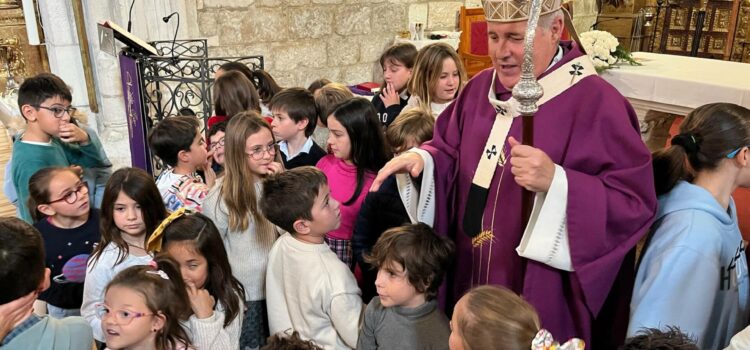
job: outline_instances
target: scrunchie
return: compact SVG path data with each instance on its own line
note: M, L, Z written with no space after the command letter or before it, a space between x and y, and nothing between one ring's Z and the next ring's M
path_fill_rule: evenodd
M531 350L585 350L585 342L582 340L577 338L573 338L568 341L562 345L555 341L550 332L545 329L541 329L536 335L532 342Z
M179 218L184 215L192 213L192 212L184 207L181 208L171 213L168 217L164 219L151 235L148 240L146 246L146 250L149 252L157 253L161 251L162 247L163 235L165 229L175 220Z
M682 133L675 136L671 139L671 145L678 145L683 147L688 154L696 154L699 150L699 145L695 135Z

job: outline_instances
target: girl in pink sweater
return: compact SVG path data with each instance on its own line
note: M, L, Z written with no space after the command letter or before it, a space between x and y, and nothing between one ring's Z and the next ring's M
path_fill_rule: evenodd
M361 205L378 171L382 168L389 158L379 120L372 104L364 98L355 98L339 104L326 120L330 131L328 144L332 153L322 158L316 165L327 176L332 198L340 202L341 224L337 230L329 232L326 238L327 243L343 262L353 269L351 239L355 222Z

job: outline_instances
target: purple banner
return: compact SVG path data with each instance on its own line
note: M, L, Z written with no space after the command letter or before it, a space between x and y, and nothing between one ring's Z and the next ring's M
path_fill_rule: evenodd
M129 135L132 166L140 168L152 173L152 166L148 146L146 142L146 137L147 131L144 123L140 78L138 69L136 59L128 56L121 52L119 58L123 91Z

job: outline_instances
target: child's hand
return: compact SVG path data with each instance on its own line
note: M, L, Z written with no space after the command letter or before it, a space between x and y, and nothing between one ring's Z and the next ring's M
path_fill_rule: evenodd
M380 97L384 104L386 108L392 105L396 105L400 103L400 98L398 93L395 89L391 83L388 83L382 92L381 91Z
M63 142L70 143L74 143L87 144L89 141L89 137L87 133L76 125L72 123L61 123L59 127L59 137Z
M284 171L283 165L281 163L277 162L272 162L267 165L267 171L268 171L266 175L269 175L278 174Z
M189 282L187 285L187 291L193 312L198 319L204 319L212 316L214 311L215 300L206 289L198 289L193 282Z
M212 167L212 158L213 154L209 153L208 159L206 163L204 164L203 171L205 179L204 179L206 184L208 188L212 188L214 185L217 177L215 172Z

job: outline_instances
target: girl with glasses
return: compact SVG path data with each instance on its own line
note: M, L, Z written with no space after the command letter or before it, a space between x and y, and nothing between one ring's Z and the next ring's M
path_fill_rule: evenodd
M233 117L227 124L225 138L225 154L224 175L210 191L204 202L203 213L214 222L222 238L234 276L238 279L245 289L245 300L246 308L240 338L240 348L257 348L264 344L268 335L268 327L265 302L265 278L268 254L278 235L277 228L264 217L259 207L263 179L268 175L278 173L284 170L270 125L254 112L244 112Z
M156 259L147 265L130 267L117 274L112 281L107 284L105 291L104 302L96 305L96 314L101 323L101 330L105 335L107 348L113 350L130 349L174 350L191 348L191 343L187 334L181 323L189 317L191 310L185 284L180 274L179 265L169 257L165 256Z
M79 316L82 302L86 262L89 255L100 238L99 221L99 211L91 206L88 187L82 178L82 170L77 167L48 167L38 171L31 176L29 184L29 195L28 206L31 210L31 215L35 222L34 226L42 233L45 246L45 264L51 271L50 288L40 294L36 304L37 310L43 314L46 302L46 313L55 318L63 318L69 316Z
M750 109L727 103L715 103L698 107L689 114L680 126L680 133L671 140L671 146L652 155L656 191L659 201L654 223L642 251L632 296L628 336L636 335L642 328L660 328L667 325L679 327L681 331L694 337L700 349L722 349L728 345L730 338L748 324L750 313L750 284L743 240L738 226L737 209L731 195L737 187L750 188Z

